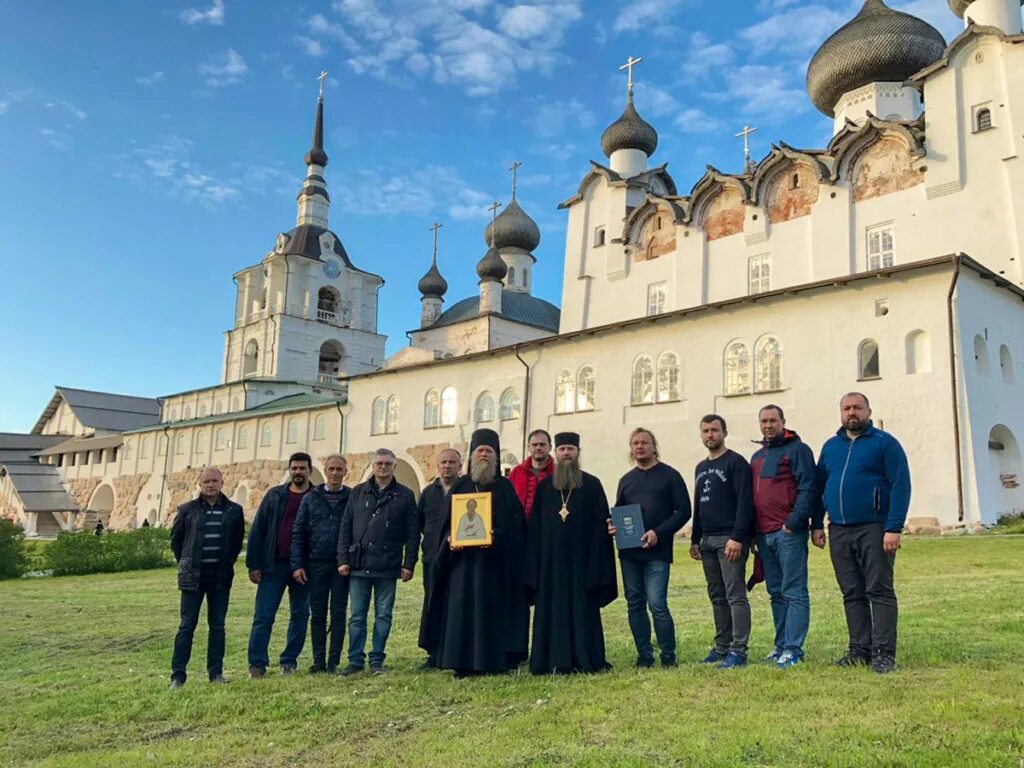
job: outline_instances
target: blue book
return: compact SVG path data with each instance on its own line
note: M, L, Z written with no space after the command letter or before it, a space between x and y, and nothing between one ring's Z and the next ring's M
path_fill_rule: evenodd
M641 506L636 504L611 507L610 512L613 524L616 529L616 545L619 550L642 547L641 539L645 531Z

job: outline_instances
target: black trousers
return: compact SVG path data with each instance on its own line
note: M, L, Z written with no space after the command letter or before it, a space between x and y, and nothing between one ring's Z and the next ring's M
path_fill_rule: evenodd
M849 634L849 649L852 654L866 658L878 653L895 656L897 636L898 606L893 584L895 555L886 554L883 547L884 523L868 523L857 525L829 524L830 556L843 599Z
M332 561L312 562L307 570L310 614L310 633L314 666L336 667L339 663L345 634L349 586L349 578L338 573L336 564ZM330 630L329 649L327 644L328 624L328 616L330 620Z
M211 579L204 579L201 583L199 589L194 591L180 591L180 624L174 642L171 666L171 679L186 680L186 668L191 656L194 633L197 628L201 607L205 597L207 604L208 638L207 647L207 671L210 678L222 674L225 649L225 623L230 594L230 586L218 588L216 582Z
M433 588L434 576L434 562L424 559L422 563L422 575L424 591L423 603L421 613L421 628L427 620L429 598ZM435 661L433 655L428 653L428 660L431 662Z

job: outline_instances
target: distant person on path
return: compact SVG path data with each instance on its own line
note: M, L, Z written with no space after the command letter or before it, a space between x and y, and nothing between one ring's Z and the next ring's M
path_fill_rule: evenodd
M180 688L186 682L186 668L191 655L194 634L204 597L207 601L208 633L207 664L208 679L212 683L224 683L223 664L225 649L225 622L234 570L234 565L242 546L244 527L242 508L221 493L223 478L218 468L207 467L199 477L200 497L179 507L172 527L170 539L173 554L178 563L178 585L180 592L180 625L175 639L171 665L170 689Z
M288 468L290 482L270 489L264 496L254 518L247 546L246 563L250 580L257 585L254 616L248 647L249 678L256 679L263 677L269 662L268 648L276 614L284 593L288 590L290 613L285 646L279 658L281 674L292 675L297 667L297 660L305 642L309 613L308 587L293 579L291 564L291 542L294 525L301 503L310 489L309 476L312 470L312 459L307 453L299 452L289 457Z
M552 444L550 433L543 429L536 429L528 435L529 455L519 464L512 468L508 476L524 509L525 520L529 522L535 494L540 482L554 473L554 461L551 456Z
M763 566L766 586L770 599L775 631L774 649L765 660L784 669L803 661L803 647L810 621L810 601L808 587L808 532L813 545L824 548L823 513L812 451L795 432L787 429L782 407L767 404L759 411L759 426L763 440L751 460L752 479L758 554Z
M94 529L94 535L98 536L102 535L105 529L104 524L103 526L102 520L98 520Z
M751 615L746 586L745 570L753 527L754 515L750 466L741 455L725 447L727 428L724 418L716 414L709 414L700 421L701 440L708 451L708 458L698 464L695 471L694 512L690 556L702 563L715 623L715 646L702 662L715 665L721 670L743 666L747 663L748 644L751 627Z
M142 524L141 526L142 528L146 528L150 527L150 524L148 519L144 519Z
M313 661L309 674L337 673L345 634L345 622L350 580L337 571L337 546L341 522L350 492L343 484L347 471L347 461L339 454L332 454L324 460L325 484L313 488L302 500L294 526L291 544L291 566L293 580L309 587L310 631ZM330 619L330 637L328 650L327 631L328 615Z
M843 597L850 644L846 654L834 663L843 667L869 664L876 673L883 674L895 670L898 610L894 584L894 563L911 498L911 480L906 454L896 438L873 425L868 397L853 391L840 400L841 428L823 446L818 463L819 484L823 492L824 507L829 516L830 555Z

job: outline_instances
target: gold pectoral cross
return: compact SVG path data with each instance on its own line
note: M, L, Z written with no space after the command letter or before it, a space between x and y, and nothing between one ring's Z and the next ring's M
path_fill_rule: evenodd
M561 508L558 513L563 523L565 522L569 514L569 511L566 505L563 504Z

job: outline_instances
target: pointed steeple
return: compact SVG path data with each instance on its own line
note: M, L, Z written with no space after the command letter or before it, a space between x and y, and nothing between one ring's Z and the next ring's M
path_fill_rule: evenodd
M326 77L326 71L320 74L320 89L317 101L315 121L311 148L306 154L304 160L307 166L307 176L298 195L298 206L297 225L311 224L325 228L328 228L328 219L329 197L322 171L329 161L323 146L323 82Z

